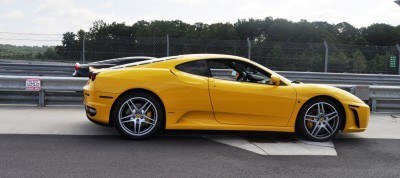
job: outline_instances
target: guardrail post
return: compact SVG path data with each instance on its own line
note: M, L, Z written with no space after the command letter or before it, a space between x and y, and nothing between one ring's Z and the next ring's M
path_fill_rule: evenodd
M166 56L169 56L169 49L170 51L169 46L169 36L167 33L166 38L166 45L167 49L166 47L167 52Z
M329 51L328 45L326 41L324 41L325 53L325 70L324 70L326 74L328 71L328 56L329 52L328 49Z
M400 48L399 44L396 44L396 48L398 52L397 56L398 54L397 67L398 71L398 75L400 75Z
M372 98L371 101L371 105L373 114L375 112L376 112L377 105L376 100L376 98Z
M249 38L247 38L248 48L248 59L251 59L251 43Z
M350 93L355 94L356 86L351 86L350 91Z
M44 107L45 105L45 91L43 90L39 90L39 95L38 100L39 98L39 104L38 102L39 106L40 107Z

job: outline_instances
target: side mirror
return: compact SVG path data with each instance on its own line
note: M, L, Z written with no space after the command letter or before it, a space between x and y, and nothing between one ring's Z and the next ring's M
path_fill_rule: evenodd
M278 75L272 74L270 77L270 81L271 81L273 85L280 85L280 77Z

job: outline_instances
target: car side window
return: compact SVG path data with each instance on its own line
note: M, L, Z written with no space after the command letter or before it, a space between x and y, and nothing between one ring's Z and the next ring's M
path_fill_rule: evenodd
M175 68L181 71L191 74L207 77L209 77L209 71L207 66L204 60L198 60L196 61L192 61L177 65Z
M237 79L238 71L234 69L229 66L224 62L216 60L207 60L207 65L209 68L211 75L211 77L219 79L234 81L238 80Z
M210 70L211 76L211 77L221 79L234 81L238 81L254 83L266 84L270 84L269 78L270 74L267 73L250 64L246 63L242 61L225 59L218 59L216 60L207 60L207 64Z

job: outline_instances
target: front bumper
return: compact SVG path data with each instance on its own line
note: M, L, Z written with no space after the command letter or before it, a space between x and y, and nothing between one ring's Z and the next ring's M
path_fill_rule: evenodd
M343 104L346 116L346 120L343 132L361 132L366 130L367 129L370 117L370 107L367 105L363 103L351 102L344 102L341 104Z

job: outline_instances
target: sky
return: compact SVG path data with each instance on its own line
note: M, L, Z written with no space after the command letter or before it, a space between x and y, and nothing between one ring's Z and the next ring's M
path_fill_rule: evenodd
M339 23L345 21L357 27L365 27L375 23L384 23L396 26L400 24L400 6L393 2L393 0L0 0L0 32L36 33L45 34L60 34L70 31L75 32L81 29L86 31L91 27L93 22L97 20L103 20L108 23L115 21L120 23L125 22L128 26L139 20L174 20L178 19L188 23L202 22L205 23L228 22L234 23L239 19L246 19L250 18L261 19L270 16L274 18L284 18L295 22L304 19L308 21L325 21L329 23Z

